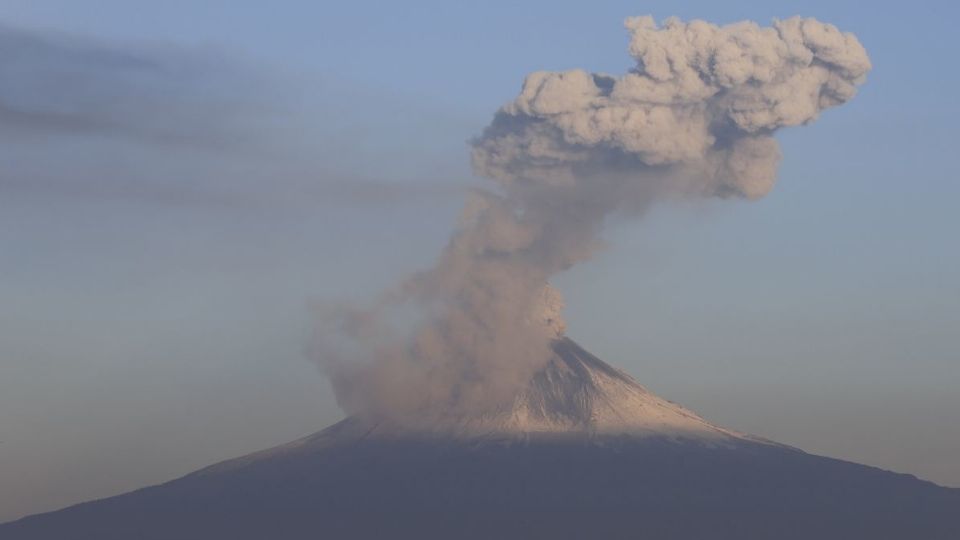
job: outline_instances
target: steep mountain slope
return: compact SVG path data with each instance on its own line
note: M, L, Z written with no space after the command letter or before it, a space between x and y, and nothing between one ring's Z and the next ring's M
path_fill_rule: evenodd
M411 429L461 437L480 437L488 434L534 436L548 434L563 434L576 437L587 437L601 435L626 435L639 438L650 437L707 440L719 443L727 443L748 437L710 424L691 411L652 394L628 375L594 357L568 338L561 338L554 345L556 354L511 403L498 410L476 417L446 417L442 414L426 416L412 426L408 420L401 429L382 425L375 426L375 434L389 430L408 433Z
M555 343L556 355L509 406L474 419L427 415L414 427L348 419L304 439L209 467L165 484L0 526L0 539L108 539L495 538L808 539L960 539L960 492L902 475L822 457L711 425L694 413L650 393L625 374L600 361L566 338Z

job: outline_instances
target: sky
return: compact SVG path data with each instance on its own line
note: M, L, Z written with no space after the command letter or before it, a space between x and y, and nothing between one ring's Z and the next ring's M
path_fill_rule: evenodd
M470 171L469 144L532 71L579 68L618 74L631 67L623 18L643 14L725 23L748 19L764 24L796 14L818 18L858 35L875 66L856 98L807 126L778 133L783 156L777 185L767 197L751 203L732 200L661 204L642 220L615 220L605 229L606 250L555 280L566 299L568 334L597 356L626 370L653 391L700 413L710 421L826 455L917 475L944 485L960 486L960 344L960 268L957 159L952 147L960 115L953 26L960 9L949 2L912 2L908 9L843 2L488 2L465 5L448 2L265 3L249 1L169 2L8 0L0 4L0 485L0 521L171 479L205 465L312 433L343 417L326 380L305 355L316 303L333 299L370 300L405 273L430 266L447 240L468 187L485 184Z

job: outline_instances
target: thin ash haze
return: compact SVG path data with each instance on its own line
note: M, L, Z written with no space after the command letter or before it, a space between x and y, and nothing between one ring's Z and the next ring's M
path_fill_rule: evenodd
M0 171L0 187L14 192L69 195L175 205L240 209L244 211L283 211L327 203L374 203L401 198L461 196L462 187L420 181L404 183L403 188L365 173L326 170L317 164L318 149L297 147L300 140L323 142L324 133L300 129L298 122L319 124L312 111L300 109L278 87L291 84L296 92L307 92L280 77L235 55L210 47L192 47L136 41L127 43L53 31L0 25L0 137L18 159L9 160ZM323 121L339 130L328 114ZM33 155L43 145L40 159ZM56 152L56 160L45 159Z
M347 413L406 421L436 410L446 414L482 414L508 401L549 358L551 342L564 331L561 296L547 282L554 275L591 256L599 247L598 235L605 219L615 214L637 216L658 200L677 198L736 197L757 200L772 189L781 152L773 134L780 128L810 123L824 110L850 100L872 66L857 37L814 19L790 18L764 28L747 21L720 27L703 21L666 20L660 27L648 16L626 19L635 67L622 77L577 70L529 74L518 97L498 110L492 123L472 144L474 170L496 182L496 189L471 193L456 231L435 266L404 281L371 308L344 306L322 309L314 354L331 379L339 401Z
M233 121L251 107L249 88L253 82L227 60L209 51L204 54L168 48L107 44L92 39L16 28L0 25L0 64L3 74L0 84L0 134L21 137L32 134L97 134L130 138L141 141L216 146L222 145L224 135L236 138L243 133Z

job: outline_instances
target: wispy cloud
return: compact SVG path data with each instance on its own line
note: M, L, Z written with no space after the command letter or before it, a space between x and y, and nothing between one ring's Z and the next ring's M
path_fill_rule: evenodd
M46 136L95 134L128 138L157 143L171 142L219 146L240 135L232 128L240 117L256 108L256 77L216 51L108 42L47 31L29 30L0 25L0 136L16 138L38 133Z
M311 107L323 104L323 92L305 91L319 102L297 111L302 104L288 103L279 96L292 81L280 80L270 70L245 62L240 55L212 48L190 48L170 45L116 42L43 30L16 28L0 24L0 158L0 194L127 201L150 204L265 211L315 207L330 204L373 205L461 196L465 185L431 180L397 181L340 172L342 168L326 162L329 152L311 153L323 141L324 117Z

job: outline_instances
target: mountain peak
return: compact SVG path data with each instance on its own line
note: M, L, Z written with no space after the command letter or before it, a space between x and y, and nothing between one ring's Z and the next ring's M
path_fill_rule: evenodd
M630 376L595 357L569 338L563 336L553 343L553 356L510 403L487 413L470 417L424 417L421 421L413 423L413 429L472 437L481 436L515 435L531 436L552 434L589 437L599 435L693 439L708 439L717 442L748 437L711 424L693 412L651 393ZM382 425L374 428L373 432L394 432L394 427Z
M453 440L555 438L588 439L615 437L699 442L710 445L734 445L746 441L768 443L764 440L713 425L692 411L651 393L629 375L595 357L569 338L561 336L553 344L553 356L512 401L485 413L471 416L447 414L441 411L398 422L387 420L372 420L352 417L321 432L286 446L287 449L330 445L360 439L433 437Z
M713 425L688 409L653 394L626 373L608 364L586 351L571 339L564 337L554 342L554 356L514 401L508 413L496 415L502 422L509 418L504 426L530 432L581 432L616 435L682 437L740 437L736 433Z
M416 418L405 418L402 422L350 417L319 432L286 444L231 460L203 469L203 473L214 473L285 455L311 453L363 442L381 442L430 439L438 442L478 444L491 443L560 440L606 443L610 438L626 441L658 440L668 442L691 443L712 447L736 447L746 443L781 446L776 443L713 425L692 411L650 392L629 375L594 356L568 337L560 337L553 342L553 356L511 402L484 414L469 416L438 413L423 414Z

